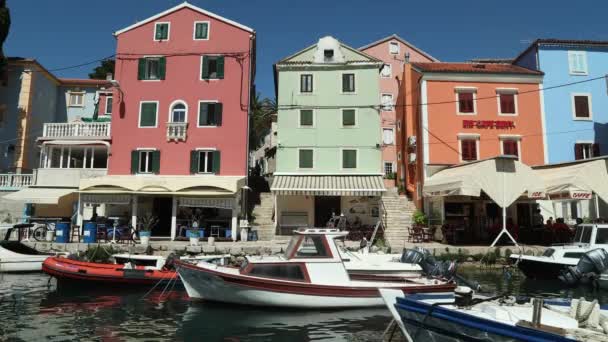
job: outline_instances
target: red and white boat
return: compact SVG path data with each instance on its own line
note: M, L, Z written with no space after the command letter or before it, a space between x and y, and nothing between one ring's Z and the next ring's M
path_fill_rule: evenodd
M288 246L284 256L267 256L247 259L240 268L201 262L194 264L183 261L175 261L178 273L191 299L200 299L238 304L298 308L337 308L383 306L383 301L377 289L381 288L397 289L406 293L439 292L451 291L455 288L455 284L439 279L422 277L412 278L392 278L385 280L355 280L350 277L334 240L349 234L335 229L312 229L308 228L296 231Z

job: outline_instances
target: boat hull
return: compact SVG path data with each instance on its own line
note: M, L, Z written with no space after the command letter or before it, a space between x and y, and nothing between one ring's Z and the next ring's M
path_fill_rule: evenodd
M51 255L40 253L16 241L0 241L0 273L6 272L6 273L29 272L41 272L43 261ZM15 252L19 251L23 253Z
M175 271L145 269L144 267L138 266L132 269L125 269L123 265L92 263L76 261L65 258L52 257L45 260L42 265L42 271L54 277L60 282L65 283L74 282L98 284L153 286L160 283L163 284L179 280Z
M179 275L185 288L192 299L224 302L235 304L274 307L284 307L306 309L317 308L346 308L382 306L384 303L376 287L358 287L315 285L307 283L300 283L277 281L253 277L245 277L233 274L227 274L177 261ZM454 288L454 284L444 284L420 286L407 286L395 284L394 287L409 292L444 292Z
M565 264L550 262L545 262L537 260L520 259L517 265L519 269L527 278L536 279L545 279L543 280L557 279L560 274L562 270L566 269L569 265ZM518 261L518 258L511 257L511 261L514 263Z

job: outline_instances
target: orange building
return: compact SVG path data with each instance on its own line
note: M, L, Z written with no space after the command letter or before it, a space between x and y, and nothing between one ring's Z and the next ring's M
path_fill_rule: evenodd
M542 87L543 73L508 64L495 63L407 63L404 69L404 82L403 93L405 112L406 143L403 148L403 160L406 171L407 189L418 207L422 207L422 188L426 179L438 170L446 166L504 155L515 155L523 164L534 165L544 164L546 159L544 135L544 111L542 105Z

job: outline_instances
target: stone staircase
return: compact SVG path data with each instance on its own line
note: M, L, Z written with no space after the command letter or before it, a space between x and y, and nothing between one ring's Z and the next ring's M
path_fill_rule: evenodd
M253 209L252 214L255 218L252 225L257 227L258 233L258 239L264 241L273 240L275 236L275 232L274 223L272 219L273 214L274 210L273 206L274 204L273 197L272 193L259 193L259 203L255 205Z
M392 247L393 251L398 253L402 249L406 242L408 233L407 228L411 226L412 222L412 215L416 209L414 203L404 196L399 196L396 190L389 189L383 196L382 199L386 213L386 225L384 233L386 242Z

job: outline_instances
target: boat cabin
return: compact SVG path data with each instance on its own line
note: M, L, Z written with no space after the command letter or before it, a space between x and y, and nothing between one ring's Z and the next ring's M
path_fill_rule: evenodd
M600 245L608 245L608 224L582 224L577 226L575 234L573 241L574 244L587 244L591 246Z

